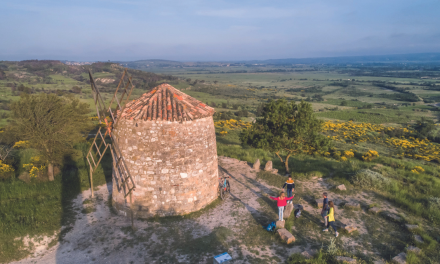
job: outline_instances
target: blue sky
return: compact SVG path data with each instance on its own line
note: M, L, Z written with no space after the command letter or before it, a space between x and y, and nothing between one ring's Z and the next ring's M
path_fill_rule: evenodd
M282 1L212 0L207 1L191 0L162 0L158 1L138 0L67 0L33 0L0 0L0 37L0 60L52 59L86 61L164 59L184 61L235 60L345 56L435 52L440 52L440 0L380 0L335 0L331 1L297 0Z

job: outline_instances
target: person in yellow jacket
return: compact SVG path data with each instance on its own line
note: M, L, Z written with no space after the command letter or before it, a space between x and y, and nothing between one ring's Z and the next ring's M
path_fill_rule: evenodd
M334 205L333 201L329 201L329 213L324 217L328 218L328 221L327 228L323 230L323 231L327 232L330 225L335 231L335 236L337 237L339 236L339 232L338 234L335 224L334 211Z

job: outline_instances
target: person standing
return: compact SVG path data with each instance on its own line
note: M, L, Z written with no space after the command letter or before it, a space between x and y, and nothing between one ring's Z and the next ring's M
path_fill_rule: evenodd
M279 221L284 221L283 218L283 214L284 208L286 205L288 200L294 199L293 198L293 196L289 198L286 198L284 192L281 192L279 197L274 197L270 196L270 199L275 200L277 201L277 205L279 210Z
M324 192L323 195L323 204L321 214L322 218L323 216L324 222L324 226L327 226L328 224L328 218L326 217L328 214L329 208L328 203L327 192Z
M287 193L287 198L291 197L293 196L293 192L295 187L294 181L293 181L291 176L289 176L287 181L284 184L282 188L287 187L286 189ZM287 201L290 203L292 203L292 200L289 200L291 201Z
M325 218L328 218L328 222L327 227L322 231L327 232L330 225L334 230L335 232L335 236L337 237L339 236L339 232L338 234L335 224L334 210L334 206L333 201L330 201L328 204L329 208L329 212Z

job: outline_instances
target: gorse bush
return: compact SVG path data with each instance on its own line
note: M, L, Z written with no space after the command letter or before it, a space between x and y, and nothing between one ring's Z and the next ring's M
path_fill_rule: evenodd
M368 169L364 169L359 171L351 177L350 181L355 185L362 188L369 189L384 189L389 186L391 185L391 180L385 177L381 174L370 170Z

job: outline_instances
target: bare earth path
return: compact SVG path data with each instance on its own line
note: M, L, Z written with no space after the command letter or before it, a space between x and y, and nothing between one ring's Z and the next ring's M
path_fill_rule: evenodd
M277 219L277 211L275 203L262 194L264 193L275 194L282 186L271 186L257 177L257 173L247 163L225 157L219 157L219 174L231 177L231 196L223 201L216 201L210 207L186 217L174 217L143 220L135 219L134 224L136 231L132 232L130 219L114 213L110 204L111 184L100 186L95 199L90 201L90 191L83 192L74 200L74 208L77 213L76 220L72 226L63 227L61 239L55 246L47 248L48 240L34 246L34 254L28 258L14 263L156 263L212 263L212 257L226 251L233 257L235 263L283 263L291 254L321 247L334 234L321 232L320 211L314 204L314 198L332 187L320 178L303 182L296 181L298 186L294 202L303 204L305 210L302 218L296 220L291 233L298 239L294 244L286 245L274 234L266 231L261 227ZM365 210L353 211L337 209L339 219L357 226L359 231L354 235L347 234L341 236L338 242L341 247L351 251L369 255L378 253L373 244L374 240L362 239L369 232L378 231L382 228L387 228L390 236L401 229L386 223L383 219L373 221ZM372 203L373 198L363 192L355 195L330 194L336 205L352 201L366 205ZM397 251L401 249L397 246L391 250ZM378 241L384 238L377 234ZM390 206L383 203L385 209Z

